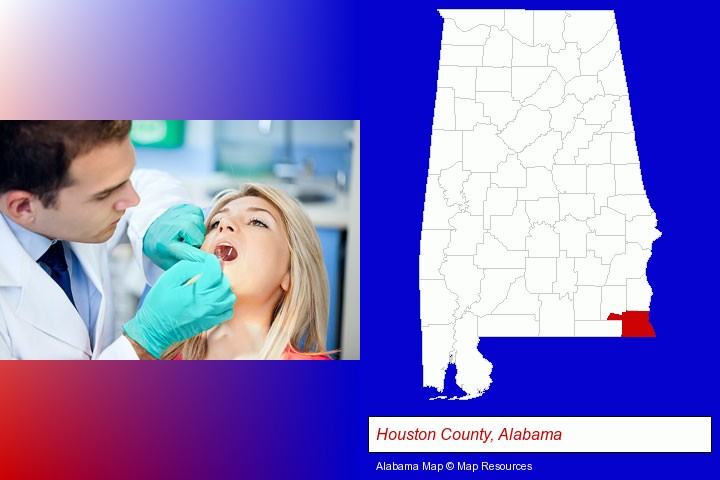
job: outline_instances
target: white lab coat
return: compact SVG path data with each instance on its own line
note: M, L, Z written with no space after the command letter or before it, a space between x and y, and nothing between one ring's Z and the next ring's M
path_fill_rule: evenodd
M125 337L116 338L119 329L114 319L112 293L109 265L109 256L117 244L128 239L147 279L152 285L162 271L142 255L142 240L149 225L170 206L189 202L189 196L179 180L161 171L138 170L131 175L131 180L141 199L138 206L128 209L119 223L112 238L101 244L68 243L82 265L87 276L102 296L94 333L95 344L91 347L87 327L63 291L51 278L24 250L0 215L0 359L138 359L133 349Z

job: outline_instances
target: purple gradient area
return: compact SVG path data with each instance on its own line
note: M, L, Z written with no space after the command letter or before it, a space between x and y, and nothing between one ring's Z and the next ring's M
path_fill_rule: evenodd
M0 375L4 385L0 408L4 412L0 446L3 478L301 478L320 463L324 471L341 473L358 463L363 450L347 448L350 435L360 433L367 422L357 415L350 416L347 409L361 397L356 380L360 374L360 362L28 362L0 363Z
M0 115L5 118L209 118L216 119L287 118L306 119L357 118L358 96L358 24L355 20L355 2L288 2L276 0L261 2L138 0L114 2L36 0L3 6L0 28L0 58L4 71L13 73L0 80Z

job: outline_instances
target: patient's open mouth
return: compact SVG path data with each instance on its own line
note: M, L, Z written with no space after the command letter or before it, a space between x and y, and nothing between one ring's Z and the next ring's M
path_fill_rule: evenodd
M214 254L215 256L222 261L227 262L231 261L237 258L237 250L232 246L228 244L220 244L215 247Z

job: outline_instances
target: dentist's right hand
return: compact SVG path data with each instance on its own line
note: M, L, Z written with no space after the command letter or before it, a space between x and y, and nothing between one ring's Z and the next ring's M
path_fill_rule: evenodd
M166 349L175 343L188 339L229 319L232 315L235 298L227 279L222 272L219 260L212 254L201 252L203 261L180 261L163 273L147 295L142 306L133 318L123 326L126 335L154 357L159 358ZM195 283L185 286L187 282L198 274L202 274Z

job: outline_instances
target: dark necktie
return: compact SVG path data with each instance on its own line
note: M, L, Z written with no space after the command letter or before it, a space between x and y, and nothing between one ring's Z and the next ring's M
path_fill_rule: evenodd
M56 241L43 255L38 261L45 264L50 270L50 276L62 289L73 304L74 305L70 281L70 276L65 258L61 241Z

